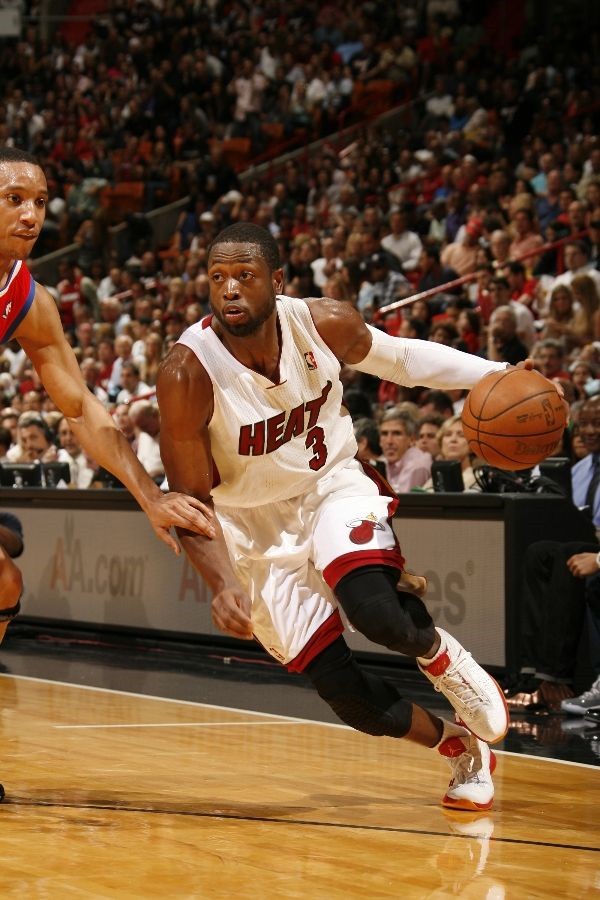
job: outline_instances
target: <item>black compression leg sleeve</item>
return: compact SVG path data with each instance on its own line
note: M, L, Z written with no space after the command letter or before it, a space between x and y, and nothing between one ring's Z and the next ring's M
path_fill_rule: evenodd
M335 594L352 625L370 640L387 648L414 657L423 656L431 649L436 637L434 623L423 602L416 595L396 590L398 572L393 568L372 566L358 569L344 576L335 587Z
M319 654L304 671L319 693L341 720L355 729L374 736L404 737L412 727L412 704L401 697L395 687L389 682L364 670L357 664L344 640L340 637Z

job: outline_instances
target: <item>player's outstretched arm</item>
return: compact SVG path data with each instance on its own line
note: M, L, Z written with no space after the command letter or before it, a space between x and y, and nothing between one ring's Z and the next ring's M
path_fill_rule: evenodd
M340 360L355 369L406 386L422 386L444 389L472 388L480 378L489 373L505 369L507 363L490 361L434 342L390 336L384 332L365 324L360 314L348 304L328 299L310 300L309 307L316 327L323 339Z
M175 493L164 495L146 472L107 411L88 389L83 379L74 354L65 337L54 302L46 290L38 284L35 299L30 310L16 331L15 336L33 364L47 392L60 411L68 418L71 428L84 449L95 461L115 475L134 496L148 517L157 536L177 554L181 550L168 529L176 525L212 537L214 533L214 515L210 509L195 498Z
M213 481L213 468L208 423L212 414L213 394L211 382L205 370L191 350L181 345L176 345L161 365L157 381L157 394L161 415L161 453L169 485L195 497L212 506L211 493ZM221 527L215 515L215 537L211 541L178 527L178 536L189 560L213 591L212 609L213 621L220 630L235 637L252 639L250 598L240 584L232 567Z

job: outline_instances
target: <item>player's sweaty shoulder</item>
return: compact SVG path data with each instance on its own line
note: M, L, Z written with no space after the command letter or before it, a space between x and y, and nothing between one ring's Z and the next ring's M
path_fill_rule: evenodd
M165 406L172 409L179 406L187 410L187 416L191 415L192 410L204 410L212 406L213 396L212 383L206 370L194 352L183 344L175 344L160 366L157 381L157 395L161 408Z
M361 315L351 304L327 298L307 300L314 324L321 337L338 358L342 361L349 352L366 333L366 327Z

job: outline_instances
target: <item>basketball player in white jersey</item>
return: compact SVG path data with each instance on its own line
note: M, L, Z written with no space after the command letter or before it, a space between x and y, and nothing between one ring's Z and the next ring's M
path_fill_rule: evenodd
M433 343L391 337L366 325L353 306L328 299L301 300L280 296L283 280L276 243L266 229L242 223L222 231L209 249L210 300L213 314L187 330L162 365L157 384L161 416L161 451L170 487L214 504L218 532L214 540L177 530L186 554L213 591L213 619L222 631L238 638L255 638L289 670L303 672L344 723L366 733L404 738L439 751L452 766L452 781L442 802L449 807L486 810L493 802L493 757L487 744L502 739L509 724L501 689L452 636L436 627L418 595L396 589L405 563L390 523L397 502L388 485L358 462L351 418L343 408L340 361L367 373L408 386L425 385L437 388L471 388L483 375L507 367ZM454 706L459 724L443 720L401 697L393 684L360 668L344 640L340 606L353 626L374 642L416 658L421 670Z

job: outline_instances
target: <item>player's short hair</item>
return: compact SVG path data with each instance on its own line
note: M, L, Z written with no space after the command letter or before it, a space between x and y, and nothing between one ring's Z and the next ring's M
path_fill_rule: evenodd
M41 168L41 165L34 155L20 149L6 146L0 146L0 164L4 162L19 162L31 164Z
M278 244L270 232L263 227L250 223L237 223L222 230L214 239L208 248L208 259L210 260L216 246L227 243L250 244L257 247L262 257L268 265L271 271L280 268L281 264Z

